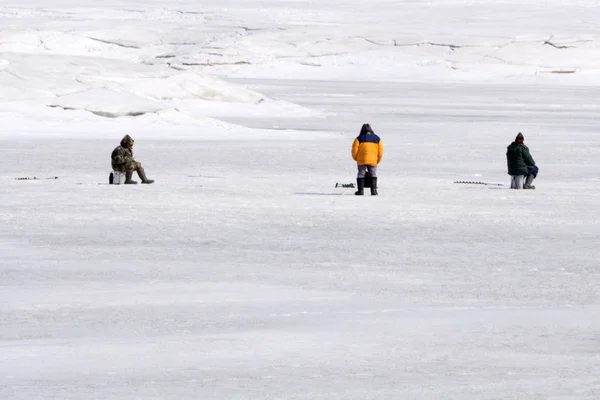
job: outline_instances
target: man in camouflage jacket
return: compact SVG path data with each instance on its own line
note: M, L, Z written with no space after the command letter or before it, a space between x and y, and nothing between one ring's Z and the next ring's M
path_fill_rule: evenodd
M113 171L122 172L126 174L125 184L137 184L137 181L132 180L133 172L136 170L143 184L150 184L154 182L154 180L148 179L145 174L144 169L141 164L134 159L132 149L134 141L129 135L125 135L121 141L119 146L114 149L111 155L111 164Z

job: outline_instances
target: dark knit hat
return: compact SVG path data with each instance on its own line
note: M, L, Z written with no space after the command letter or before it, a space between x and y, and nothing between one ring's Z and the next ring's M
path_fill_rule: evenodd
M524 137L522 133L520 132L519 132L515 139L515 141L524 141Z

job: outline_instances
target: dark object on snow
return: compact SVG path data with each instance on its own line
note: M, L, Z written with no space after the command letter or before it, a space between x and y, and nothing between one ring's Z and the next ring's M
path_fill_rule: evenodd
M473 184L491 186L507 186L503 184L491 183L483 182L479 181L456 181L453 183L458 184Z
M15 178L15 180L39 180L42 178L34 177L18 177L20 178ZM44 179L50 179L54 180L58 179L58 176L54 176L52 177L48 177Z
M350 183L344 184L340 183L336 183L335 187L338 188L338 187L347 188L355 188L355 187L354 183Z

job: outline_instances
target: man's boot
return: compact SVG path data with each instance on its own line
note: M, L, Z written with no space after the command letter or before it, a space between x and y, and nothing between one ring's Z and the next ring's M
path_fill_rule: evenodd
M371 195L378 195L377 188L377 177L372 177L371 190Z
M363 178L357 178L357 185L358 189L355 193L355 195L364 195L364 187L365 179Z
M127 171L126 174L126 178L124 184L136 184L139 182L132 180L133 172L134 171Z
M527 175L526 180L523 186L523 189L535 189L535 187L532 183L534 179L535 178L533 174L529 174L531 175Z
M149 179L146 177L144 169L141 168L137 170L138 175L140 178L143 184L150 184L154 182L154 180Z

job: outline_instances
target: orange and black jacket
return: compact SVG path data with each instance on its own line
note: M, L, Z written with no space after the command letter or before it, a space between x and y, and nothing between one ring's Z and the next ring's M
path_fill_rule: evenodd
M382 142L379 136L377 136L371 129L362 129L360 134L354 141L352 147L352 156L358 165L377 166L381 160L384 151Z

